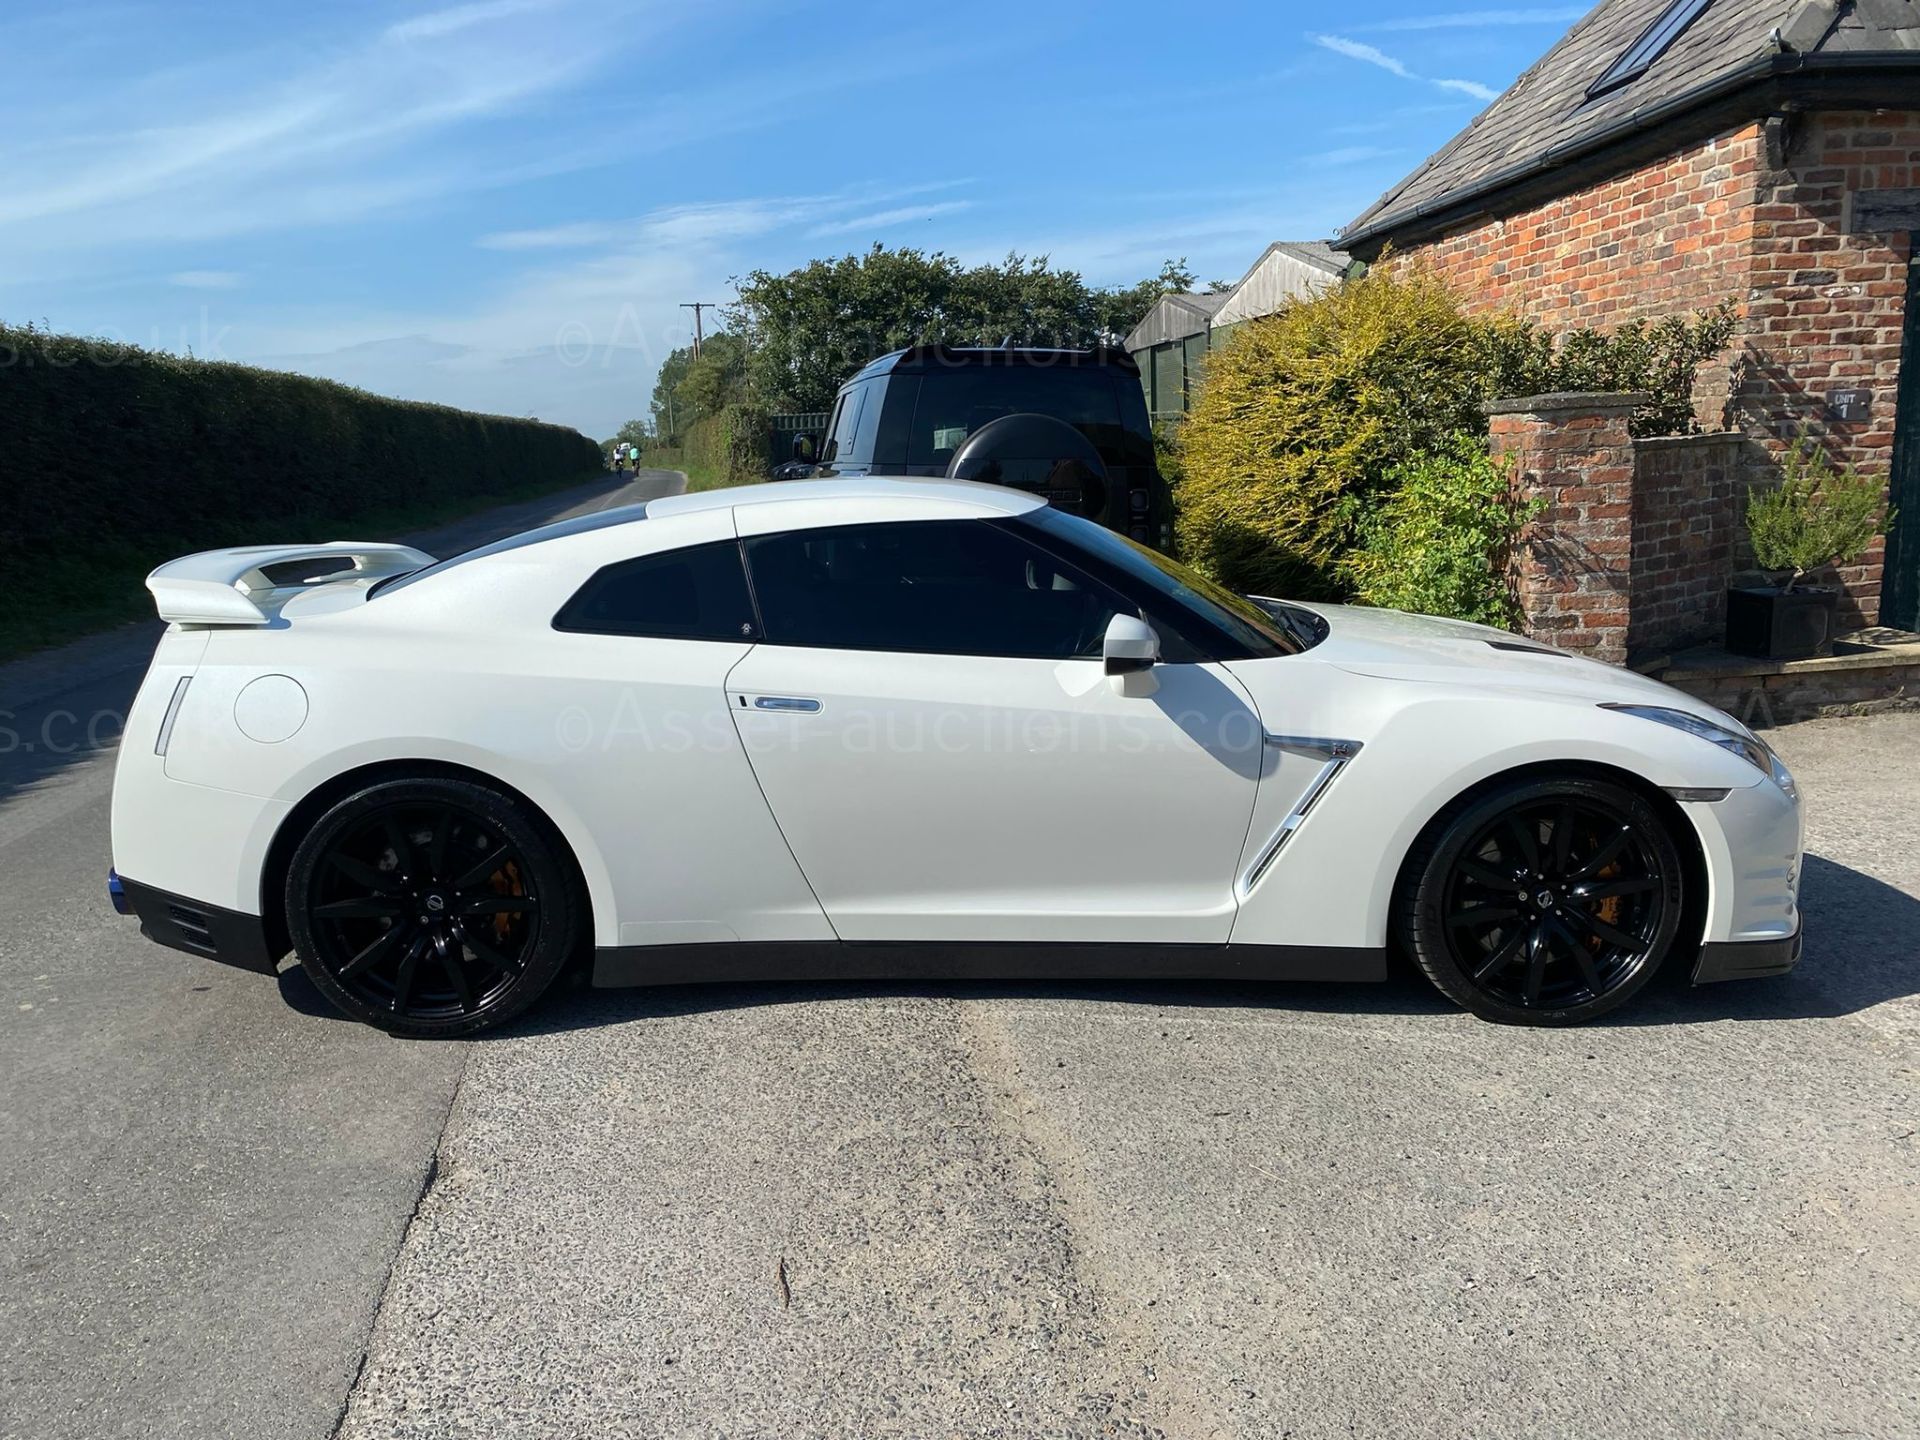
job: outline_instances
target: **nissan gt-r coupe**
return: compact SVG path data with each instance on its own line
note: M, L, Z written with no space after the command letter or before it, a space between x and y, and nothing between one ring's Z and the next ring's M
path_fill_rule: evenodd
M1589 1020L1629 1000L1675 955L1701 981L1781 973L1798 959L1801 816L1794 781L1764 741L1728 716L1653 681L1479 626L1382 611L1243 598L1131 540L1009 488L875 477L682 495L565 521L441 562L404 547L355 543L220 550L165 564L148 580L167 629L125 729L113 796L114 900L157 942L270 974L288 949L344 1013L404 1035L456 1036L497 1024L533 1003L576 955L600 985L826 976L1123 976L1378 981L1397 947L1450 999L1487 1019L1544 1025Z

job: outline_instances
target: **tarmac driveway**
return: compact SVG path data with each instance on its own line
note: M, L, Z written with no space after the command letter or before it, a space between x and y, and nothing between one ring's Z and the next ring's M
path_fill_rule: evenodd
M559 995L516 1030L466 1046L399 1042L334 1019L296 966L273 982L151 947L104 906L111 743L76 745L89 716L125 702L147 643L134 633L1 672L0 925L0 1435L328 1437L1031 1436L1910 1436L1920 1428L1920 714L1810 724L1774 734L1809 795L1808 955L1789 978L1701 989L1665 983L1615 1023L1567 1033L1504 1029L1465 1018L1408 975L1383 987L1069 986L763 986ZM561 503L578 510L626 499L610 482ZM483 521L428 548L486 539Z
M1893 715L1776 732L1810 799L1809 950L1790 978L1693 990L1668 983L1617 1023L1563 1033L1486 1026L1446 1006L1410 976L1382 988L788 986L573 995L515 1034L473 1045L427 1191L402 1246L342 1432L347 1436L736 1436L1788 1436L1920 1434L1920 746L1920 715Z

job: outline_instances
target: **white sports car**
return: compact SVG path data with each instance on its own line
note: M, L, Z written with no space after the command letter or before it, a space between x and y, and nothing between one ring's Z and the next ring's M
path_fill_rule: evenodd
M347 1014L406 1035L469 1034L523 1011L586 949L597 985L823 976L1140 976L1378 981L1397 946L1449 997L1486 1019L1543 1024L1588 1020L1626 1001L1676 954L1699 981L1780 973L1798 959L1801 814L1793 780L1765 743L1728 716L1650 680L1474 625L1374 610L1242 599L1155 552L1013 490L961 482L870 479L794 483L666 498L556 524L441 562L402 547L352 543L214 551L163 565L148 581L168 628L130 717L114 782L112 894L156 941L268 974L291 947L321 990Z

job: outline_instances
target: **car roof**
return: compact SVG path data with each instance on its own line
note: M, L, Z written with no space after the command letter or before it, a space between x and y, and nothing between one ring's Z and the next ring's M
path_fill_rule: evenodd
M1043 507L1045 502L1032 494L1005 487L971 481L869 476L859 477L762 483L664 497L646 502L645 513L648 518L666 518L729 507L746 507L778 503L809 502L842 504L863 499L940 501L961 504L988 514L1019 515Z
M468 574L499 557L526 558L527 551L562 545L568 554L596 564L595 555L629 555L631 542L618 538L628 527L645 526L648 531L662 530L668 549L687 542L676 519L691 529L712 531L715 513L739 509L738 534L760 534L788 528L810 528L885 520L1012 516L1044 508L1044 502L1029 493L977 482L906 478L862 477L815 481L771 482L665 497L590 513L522 532L376 584L368 596L396 594L451 573ZM863 512L861 501L875 500L874 513ZM722 522L730 539L736 525Z
M942 344L913 346L874 358L848 379L847 384L890 373L927 374L959 368L1022 367L1040 370L1051 368L1114 370L1129 376L1139 375L1138 362L1123 349L1103 346L1081 349L1029 347L959 347Z

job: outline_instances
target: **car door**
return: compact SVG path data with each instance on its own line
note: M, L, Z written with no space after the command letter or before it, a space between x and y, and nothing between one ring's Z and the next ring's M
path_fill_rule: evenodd
M1013 531L974 517L782 528L804 518L798 506L758 505L735 510L765 634L728 676L728 705L774 815L836 931L845 940L1225 942L1235 918L1235 874L1261 775L1261 726L1245 689L1221 664L1173 659L1120 688L1098 657L1106 623L1126 602Z

